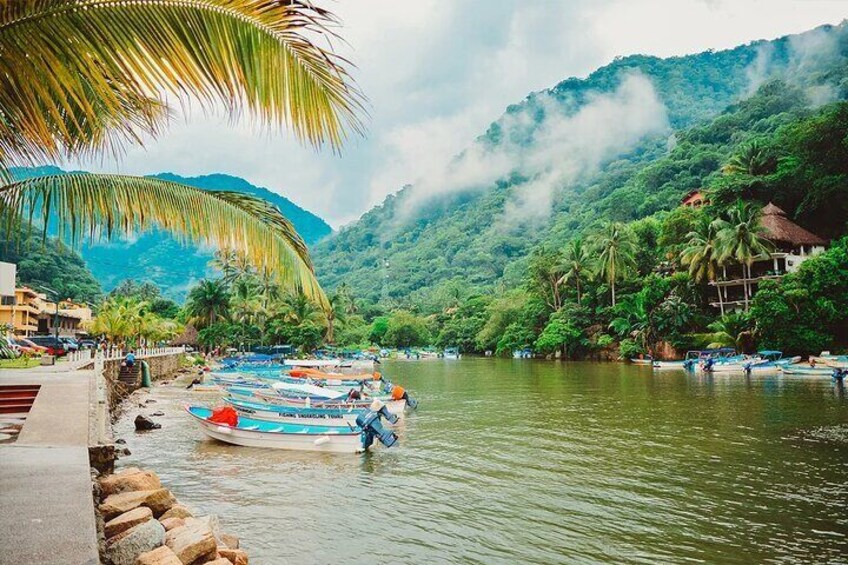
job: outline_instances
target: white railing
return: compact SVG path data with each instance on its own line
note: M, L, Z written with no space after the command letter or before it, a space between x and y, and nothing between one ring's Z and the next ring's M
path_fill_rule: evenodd
M83 349L81 350L68 352L66 356L66 360L71 363L82 362L88 361L92 359L92 350L88 349Z
M158 347L154 348L137 348L133 350L136 358L141 359L148 357L156 356L180 354L185 352L185 347ZM128 351L117 347L108 347L104 349L96 349L95 358L99 360L114 360L123 359Z

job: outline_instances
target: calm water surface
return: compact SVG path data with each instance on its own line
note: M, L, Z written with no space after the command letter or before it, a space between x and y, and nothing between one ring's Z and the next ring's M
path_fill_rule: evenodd
M134 453L120 463L148 466L156 471L181 500L202 513L217 513L226 529L239 535L253 563L525 563L848 562L848 401L829 379L773 377L700 377L614 364L562 363L518 360L465 359L383 363L383 372L420 400L419 410L404 422L399 447L356 456L299 453L228 446L206 439L180 407L185 401L211 401L215 395L190 393L181 386L157 386L149 396L157 401L146 410L132 407L115 428ZM137 435L131 421L139 411L163 410L162 429Z

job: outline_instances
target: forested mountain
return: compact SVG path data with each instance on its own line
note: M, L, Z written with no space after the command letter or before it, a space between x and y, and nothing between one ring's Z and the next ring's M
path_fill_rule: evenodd
M515 104L450 164L392 195L353 224L321 242L313 252L321 282L331 289L344 282L356 296L391 307L424 305L458 285L467 289L508 288L518 285L526 274L529 257L534 248L563 245L568 238L606 220L629 221L674 208L688 191L715 182L727 157L746 140L773 133L782 126L809 115L820 105L844 98L848 88L848 28L844 23L770 41L759 41L730 50L664 59L639 55L619 58L583 79L571 78ZM777 198L804 223L810 222L823 204L801 206L804 196L787 187ZM833 226L845 212L838 205L829 210Z
M17 283L27 285L40 291L42 286L54 290L63 298L71 298L78 301L97 302L102 296L101 287L77 252L52 238L42 242L40 235L34 233L12 242L0 236L0 261L8 262L17 264Z
M133 241L119 241L86 243L81 246L80 252L91 270L105 290L110 290L126 279L154 282L168 297L182 300L192 284L210 273L209 262L212 257L211 250L195 247L185 247L165 232L155 230L139 234ZM208 190L232 190L254 195L266 200L277 206L286 217L290 219L306 242L311 245L330 233L332 229L323 219L299 207L284 197L265 188L255 186L241 178L223 174L214 174L196 177L183 177L170 173L160 173L153 177L189 185ZM62 170L56 167L41 167L29 169L15 169L14 173L19 178L41 174L62 174Z

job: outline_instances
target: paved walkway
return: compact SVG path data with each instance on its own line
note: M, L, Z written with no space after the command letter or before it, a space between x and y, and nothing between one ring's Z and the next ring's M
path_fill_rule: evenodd
M88 452L94 371L70 371L71 367L54 366L26 370L0 370L0 384L40 384L41 388L16 442L0 447L0 564L60 563L75 564L99 564L95 518L89 470Z

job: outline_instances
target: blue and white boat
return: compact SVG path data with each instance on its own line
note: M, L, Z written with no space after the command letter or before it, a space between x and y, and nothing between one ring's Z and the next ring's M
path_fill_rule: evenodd
M397 442L397 434L383 427L382 421L385 417L389 422L397 419L382 406L373 406L378 409L357 416L355 426L344 428L336 426L326 426L282 423L249 418L239 416L237 423L233 426L210 421L212 410L197 406L186 406L186 410L195 420L206 435L219 441L241 446L307 451L341 453L361 453L370 448L376 439L388 448Z
M258 401L232 397L227 397L222 400L234 408L241 416L268 421L296 424L335 426L355 426L356 417L368 411L364 408L353 407L345 408L312 408L276 405Z

